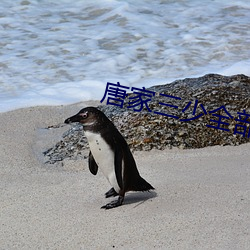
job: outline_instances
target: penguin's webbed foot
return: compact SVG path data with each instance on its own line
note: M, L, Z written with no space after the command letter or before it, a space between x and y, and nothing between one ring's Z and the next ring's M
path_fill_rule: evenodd
M117 196L119 194L114 190L116 189L112 188L107 192L106 191L105 196L106 198L113 197Z
M118 200L113 201L101 207L103 209L109 209L117 207L122 205L124 198L125 197L119 196Z

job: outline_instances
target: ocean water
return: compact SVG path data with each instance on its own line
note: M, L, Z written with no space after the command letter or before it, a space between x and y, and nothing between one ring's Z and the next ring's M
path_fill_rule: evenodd
M209 73L215 73L230 75L242 73L250 76L250 0L154 0L98 0L94 1L84 0L62 0L58 1L46 0L1 0L0 9L0 113L19 108L40 105L56 105L67 104L87 100L101 100L107 82L119 82L124 86L147 87L157 84L164 84L174 80L189 77L199 76Z

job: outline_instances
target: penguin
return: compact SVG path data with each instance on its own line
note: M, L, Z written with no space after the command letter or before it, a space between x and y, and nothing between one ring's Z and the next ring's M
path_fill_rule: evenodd
M137 168L136 163L127 143L124 138L114 125L102 111L94 107L86 107L81 110L75 115L66 119L64 123L68 124L76 122L80 123L83 127L90 149L88 161L89 169L92 174L96 176L99 167L112 187L109 191L105 193L105 198L118 196L118 199L111 202L101 207L104 209L111 209L122 205L125 197L125 193L129 191L147 191L155 189L148 182L141 177Z

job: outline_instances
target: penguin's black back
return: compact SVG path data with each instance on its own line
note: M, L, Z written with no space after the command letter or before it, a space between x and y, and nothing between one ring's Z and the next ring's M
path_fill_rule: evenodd
M126 192L129 191L147 191L151 189L154 189L148 182L141 177L137 168L136 163L128 145L125 139L124 138L111 121L106 117L109 121L109 125L107 129L103 129L101 132L102 137L104 138L111 147L114 152L116 147L119 147L121 151L122 149L122 154L124 162L123 184Z

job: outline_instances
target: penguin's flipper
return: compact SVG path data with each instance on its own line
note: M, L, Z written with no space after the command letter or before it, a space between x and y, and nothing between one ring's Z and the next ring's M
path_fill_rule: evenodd
M105 196L106 198L113 197L117 196L119 194L114 190L116 189L112 188L107 192L106 191Z
M96 175L98 170L98 165L97 165L93 156L90 150L89 155L89 160L88 158L89 168L90 172L94 175Z
M114 163L115 167L115 173L117 181L118 184L121 190L123 190L123 186L122 173L122 149L120 147L116 146L115 151Z

